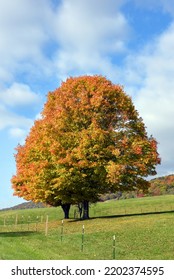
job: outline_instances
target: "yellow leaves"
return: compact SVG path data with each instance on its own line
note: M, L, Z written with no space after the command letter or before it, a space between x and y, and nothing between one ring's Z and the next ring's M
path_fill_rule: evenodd
M107 172L107 177L109 182L115 184L117 184L118 183L120 179L120 175L121 175L124 169L124 166L120 164L117 164L112 161L109 161L109 162L106 168Z
M70 197L73 192L73 202L84 194L88 194L91 199L95 200L100 192L108 191L108 182L115 186L122 183L122 187L127 188L138 176L151 174L155 169L155 165L160 162L157 151L157 146L156 141L152 138L148 139L142 119L139 117L130 97L126 95L121 86L113 84L105 78L101 76L81 76L83 77L70 78L57 89L49 94L42 113L42 119L35 122L25 142L24 146L18 147L16 156L17 172L16 176L12 181L13 187L17 194L24 197L30 197L35 200L38 199L46 200L61 199L66 200L66 195Z
M143 143L139 141L135 142L133 142L132 145L132 152L137 155L141 155L143 153L142 146L143 148Z
M116 148L112 151L112 154L116 156L117 157L121 156L120 155L120 150Z

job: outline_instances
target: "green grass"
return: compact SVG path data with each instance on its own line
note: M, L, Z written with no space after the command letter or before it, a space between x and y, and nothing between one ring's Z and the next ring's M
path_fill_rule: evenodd
M150 197L135 199L131 199L116 201L113 200L91 206L90 211L91 219L83 221L73 219L75 208L72 207L70 215L72 219L64 221L62 242L61 243L62 211L60 208L32 209L13 211L4 211L0 212L0 259L10 260L11 259L43 259L47 260L60 259L91 259L113 259L113 235L116 235L116 246L115 259L139 260L148 259L174 260L174 195L168 196ZM46 215L49 215L48 234L49 235L45 236L45 225ZM85 225L84 243L82 252L82 226ZM17 216L17 225L14 224Z

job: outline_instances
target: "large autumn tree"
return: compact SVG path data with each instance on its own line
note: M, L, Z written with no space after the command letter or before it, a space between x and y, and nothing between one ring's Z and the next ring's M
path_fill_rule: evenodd
M17 147L16 160L17 169L16 174L12 179L12 186L14 190L14 194L29 200L46 202L51 205L56 206L61 205L67 218L70 205L73 204L82 203L83 207L83 218L89 218L89 202L96 202L102 193L132 190L146 190L149 184L145 177L156 174L155 167L161 162L157 150L157 142L152 136L148 137L143 121L140 117L134 106L130 97L126 94L121 86L112 84L112 82L101 76L80 76L82 77L70 78L54 91L49 93L42 114L42 118L34 123L24 145Z

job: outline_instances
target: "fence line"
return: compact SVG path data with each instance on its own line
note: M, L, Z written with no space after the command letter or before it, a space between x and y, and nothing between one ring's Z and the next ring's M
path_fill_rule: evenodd
M55 227L57 227L58 226L57 221L62 226L61 231L62 239L63 237L63 224L60 222L64 220L57 219L59 218L53 220L48 216L50 215L42 216L44 215L34 217L16 214L14 215L10 215L0 216L0 232L13 231L45 231L45 234L47 237L49 228L49 223L55 223L56 221ZM95 209L95 206L90 209L91 213L90 217L95 217L116 215L120 216L129 215L136 215L140 214L140 215L153 213L173 212L174 210L174 205L168 205L170 206L166 207L153 206L155 207L149 209L144 206L137 207L136 211L130 211L130 209L125 207L119 208L121 209L115 208L111 208L109 212L108 209ZM79 217L77 217L77 211L75 217L73 217L69 216L72 218L79 219ZM52 227L53 229L53 224Z
M66 231L66 223L64 224L63 220L58 219L54 220L49 219L49 215L43 216L39 216L33 217L21 215L22 216L16 215L5 215L4 217L0 217L0 233L2 234L13 232L11 233L18 232L34 232L44 234L45 232L45 237L49 239L49 232L56 229L58 238L61 242L61 244L64 244L64 239L66 245L66 241L71 235L71 242L74 242L76 247L79 246L79 252L84 253L88 250L89 242L88 238L86 238L86 234L84 230L84 224L82 227L82 231L78 230L76 232ZM160 207L155 206L154 208L150 208L149 211L144 211L149 209L142 206L139 207L136 212L132 213L129 208L125 208L123 207L118 215L128 215L140 214L140 215L153 213L174 212L174 208L171 204L169 207ZM119 251L119 246L118 241L115 235L108 237L108 243L110 239L110 247L107 248L111 253L111 259L118 259ZM107 210L106 208L105 211L100 212L100 215L104 215ZM95 215L98 216L98 213L95 208ZM76 235L73 234L73 233L78 234L78 239ZM115 213L114 209L111 210Z

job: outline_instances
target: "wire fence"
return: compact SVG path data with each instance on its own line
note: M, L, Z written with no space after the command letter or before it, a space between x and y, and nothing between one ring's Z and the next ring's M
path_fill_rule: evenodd
M12 214L12 212L9 216L7 211L3 216L1 213L0 220L0 232L19 231L45 231L47 236L49 222L51 224L51 228L57 227L57 223L61 223L64 217L50 215L46 213L46 211L44 215L29 215L25 214L25 209L19 214ZM142 215L166 213L174 212L174 204L149 207L148 205L133 208L125 207L118 207L120 208L114 207L103 207L100 209L94 206L94 205L90 207L90 218L104 217L108 218L112 216L118 217ZM80 214L77 208L73 208L70 213L70 219L80 220Z

